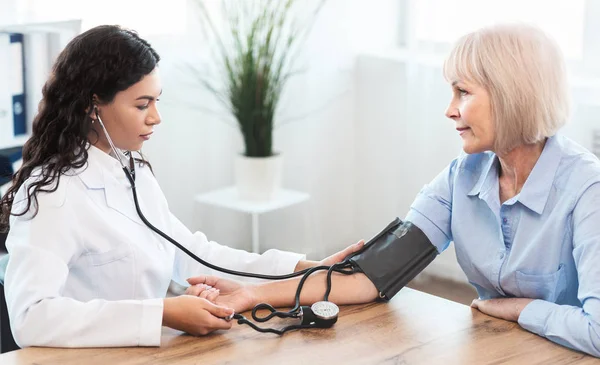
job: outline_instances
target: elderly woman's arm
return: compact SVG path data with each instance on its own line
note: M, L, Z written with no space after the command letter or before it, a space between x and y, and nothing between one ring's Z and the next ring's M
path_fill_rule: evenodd
M200 286L202 292L206 286L213 287L219 290L221 294L214 300L217 304L233 308L237 313L249 310L260 303L268 303L275 307L293 306L300 278L296 278L278 281L273 281L256 284L245 284L215 276L206 276L202 275L186 279L192 287ZM378 297L378 291L370 280L363 274L345 275L334 273L332 277L332 289L329 300L340 305L365 303L373 301ZM302 305L309 305L323 299L326 288L325 272L319 272L309 277L304 286L300 299Z
M524 328L557 343L600 357L600 183L596 183L586 188L578 201L573 212L573 257L577 268L579 284L578 299L582 303L582 307L562 305L540 300L535 300L526 305L518 318L519 324Z

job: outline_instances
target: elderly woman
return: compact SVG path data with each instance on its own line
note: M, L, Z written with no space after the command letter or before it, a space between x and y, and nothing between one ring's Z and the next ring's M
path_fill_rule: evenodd
M444 65L444 74L454 93L445 114L453 123L463 142L464 152L419 193L405 218L421 229L440 253L454 241L459 264L480 296L471 306L489 315L519 323L524 328L554 342L600 357L600 163L594 155L568 138L556 134L568 118L568 88L563 57L554 42L538 29L522 25L485 27L458 40ZM222 289L218 301L243 310L258 302L265 301L277 305L291 305L297 282L292 281L241 287L235 283L208 277L189 278L191 284L206 281ZM364 275L334 277L332 301L344 304L374 300L378 292ZM322 280L312 279L301 301L308 303L321 299L324 289Z

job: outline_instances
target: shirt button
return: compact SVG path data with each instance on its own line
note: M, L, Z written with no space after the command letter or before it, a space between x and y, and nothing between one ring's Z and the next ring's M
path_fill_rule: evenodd
M506 224L507 222L507 218L503 218L502 220L503 224Z
M501 253L499 256L500 259L504 259L505 255L504 253Z

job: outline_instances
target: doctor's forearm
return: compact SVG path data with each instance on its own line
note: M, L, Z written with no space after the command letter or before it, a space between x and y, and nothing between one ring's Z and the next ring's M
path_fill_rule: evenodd
M294 272L297 272L305 269L310 268L317 266L318 266L319 262L318 261L304 260L299 260L294 270Z
M334 273L332 277L332 290L328 300L340 305L366 303L375 300L378 294L377 290L371 281L363 274L346 275ZM259 284L253 288L254 299L256 300L256 304L266 302L276 307L289 306L293 306L295 302L295 295L300 279L289 279L289 280L270 282ZM325 272L311 275L304 285L301 295L301 304L306 305L322 300L326 289L326 275Z

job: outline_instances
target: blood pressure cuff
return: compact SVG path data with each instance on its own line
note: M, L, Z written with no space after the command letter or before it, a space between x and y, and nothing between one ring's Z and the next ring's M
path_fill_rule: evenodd
M397 218L382 231L366 243L363 249L347 259L360 271L364 273L373 283L379 292L380 299L389 300L411 280L428 266L434 260L438 253L436 248L419 228L410 222L404 222Z

